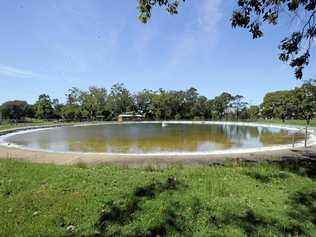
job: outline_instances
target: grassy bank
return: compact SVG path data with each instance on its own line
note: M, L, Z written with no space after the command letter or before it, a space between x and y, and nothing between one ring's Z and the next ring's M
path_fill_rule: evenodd
M182 236L316 236L316 197L315 172L309 170L310 165L296 169L282 168L278 165L233 166L219 167L189 168L174 167L163 171L127 169L108 167L87 168L83 167L64 167L22 163L14 161L2 160L0 164L0 236L63 236L67 235L84 236L163 236L167 235Z
M55 121L51 121L35 120L29 120L24 122L14 123L4 122L0 123L0 130L4 130L18 128L22 127L35 126L52 125L57 123Z
M35 121L30 121L15 123L4 123L0 124L0 131L3 130L19 128L26 127L41 126L58 125L72 125L81 123L79 122L64 122L52 121L34 120Z

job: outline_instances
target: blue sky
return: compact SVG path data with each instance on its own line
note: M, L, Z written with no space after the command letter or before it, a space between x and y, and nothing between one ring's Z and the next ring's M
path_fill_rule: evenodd
M19 99L34 102L39 94L46 93L63 101L68 88L75 87L86 89L90 86L110 87L117 82L123 83L133 92L146 88L155 90L159 88L172 89L186 89L192 86L197 88L202 95L213 97L225 91L235 94L242 94L253 104L261 102L262 98L267 91L294 88L302 83L294 79L292 69L277 59L279 41L294 27L288 20L276 27L267 27L264 38L254 41L248 33L243 30L231 28L229 20L234 7L234 1L214 0L187 1L180 9L180 15L170 16L156 9L148 25L143 25L137 19L136 0L91 0L87 1L69 0L11 0L1 2L0 15L0 104L6 100ZM314 61L305 72L305 80L316 76ZM312 55L315 62L314 52Z

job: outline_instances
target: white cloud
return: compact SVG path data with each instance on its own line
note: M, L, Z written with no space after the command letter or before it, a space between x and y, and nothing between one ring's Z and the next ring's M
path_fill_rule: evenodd
M17 68L15 67L8 66L6 65L0 64L0 75L5 76L19 78L38 78L40 75L31 71Z
M183 33L177 36L177 43L172 52L169 63L173 66L178 66L176 65L182 64L184 59L193 58L198 58L205 54L209 54L210 50L215 46L218 39L219 33L219 25L222 18L222 0L201 0L197 6L195 11L196 19L187 23L185 30Z
M218 24L220 20L222 17L222 13L220 9L221 5L221 0L202 0L200 5L198 22L200 26L201 29L206 32L211 33L217 32L218 28Z

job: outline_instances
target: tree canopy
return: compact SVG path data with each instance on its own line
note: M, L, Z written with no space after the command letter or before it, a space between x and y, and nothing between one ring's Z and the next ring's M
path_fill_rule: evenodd
M28 105L26 101L15 100L13 101L8 101L2 104L1 107L2 117L5 119L15 120L20 120L26 117L28 109Z
M36 112L36 116L41 119L49 119L53 117L54 110L53 107L53 103L50 98L49 95L43 94L39 96L37 101L35 104Z
M298 23L296 28L286 37L280 42L279 47L280 51L279 56L280 60L289 64L295 71L295 77L298 79L302 79L303 75L303 69L310 63L310 52L316 37L316 0L236 0L237 6L231 17L231 25L234 27L246 28L251 34L254 39L262 37L264 34L262 28L264 24L277 25L281 18L297 19ZM158 6L165 9L171 14L177 14L180 3L186 0L138 0L139 18L142 23L147 23L151 16L152 8Z
M283 120L292 119L299 119L306 120L307 123L316 116L316 79L303 82L302 86L289 90L270 92L266 94L261 105L249 105L243 95L233 95L225 91L212 99L200 94L196 88L192 87L185 90L170 90L160 89L156 91L144 89L138 92L132 92L122 84L115 84L108 90L104 88L94 87L90 87L86 90L81 90L77 88L72 88L68 90L65 103L60 103L58 99L51 99L48 94L41 94L35 104L31 105L24 101L10 101L3 103L0 109L4 119L16 121L22 120L27 117L29 118L48 119L61 119L71 121L117 120L118 115L127 112L143 115L146 120L256 120L260 118L265 119L279 119Z
M261 106L262 108L262 115L266 118L278 118L283 120L295 118L296 119L304 119L309 123L311 119L315 116L316 112L316 80L310 80L303 83L303 85L292 90L279 91L267 93L265 97Z

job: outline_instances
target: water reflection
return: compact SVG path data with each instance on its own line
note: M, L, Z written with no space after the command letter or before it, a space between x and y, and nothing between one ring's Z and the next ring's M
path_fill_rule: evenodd
M259 147L276 144L287 144L291 143L291 136L288 130L284 130L275 128L239 126L229 125L186 125L174 124L163 127L159 124L113 124L111 125L103 125L80 127L66 127L32 132L13 136L8 138L8 142L14 143L32 148L38 148L56 151L106 152L128 152L132 153L151 152L192 152L197 151L204 152L216 150L223 150L235 148L244 148Z

